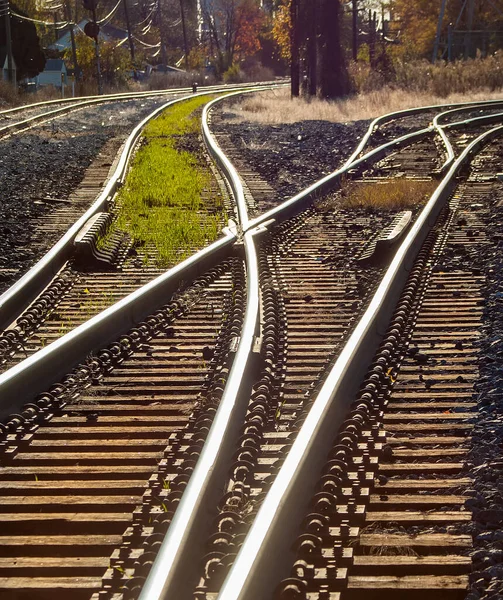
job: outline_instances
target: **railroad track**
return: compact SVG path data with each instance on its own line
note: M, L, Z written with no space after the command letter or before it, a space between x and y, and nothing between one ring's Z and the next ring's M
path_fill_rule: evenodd
M127 101L134 99L186 95L190 93L194 93L193 88L174 88L163 90L156 90L141 92L129 92L114 94L107 94L99 96L88 96L53 100L20 106L0 111L0 136L4 136L24 132L35 126L49 122L65 114L104 103ZM227 85L199 86L207 93L231 91L237 87L241 89L251 88L263 85L271 85L277 82L270 82L262 84L243 84L239 86Z
M111 309L0 376L4 404L18 414L5 419L0 476L5 531L0 596L25 598L88 597L101 598L141 597L252 598L335 598L365 594L444 592L458 598L468 587L470 536L462 529L471 513L464 509L467 485L464 463L475 406L471 398L476 372L475 344L481 312L481 276L470 272L470 257L488 242L478 228L487 216L481 203L474 213L471 206L495 184L472 176L458 188L448 207L437 208L452 192L447 178L423 210L439 214L435 228L429 231L425 214L416 208L414 229L408 234L386 214L344 210L336 189L339 173L250 221L250 197L240 188L237 175L208 138L209 149L223 167L237 203L239 245L234 232ZM422 180L447 157L439 154L432 163L418 159L411 150L388 146L357 162L363 146L344 169L374 181L402 169ZM393 245L408 244L418 228L426 241L412 243L419 256L401 297L402 281L386 284ZM395 296L379 305L380 330L385 332L394 303L398 306L384 338L363 322L373 310L384 284ZM451 325L438 318L438 303L449 298L461 325ZM333 382L353 343L357 366L348 362L338 397ZM68 376L60 365L52 371L62 351L75 369ZM23 409L19 400L33 396L36 386L43 395ZM316 444L309 443L310 428L317 417ZM330 407L329 421L321 419L323 402ZM378 236L387 227L396 238ZM370 261L374 247L385 252ZM430 533L432 523L447 530ZM452 394L460 398L459 406L453 406ZM43 392L44 378L53 385ZM397 219L405 226L411 215ZM296 460L302 467L289 473ZM312 202L323 191L325 200Z

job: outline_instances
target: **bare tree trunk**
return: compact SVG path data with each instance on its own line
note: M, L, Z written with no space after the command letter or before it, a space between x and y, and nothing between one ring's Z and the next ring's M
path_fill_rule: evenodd
M352 0L352 52L353 60L357 62L358 54L358 3L357 5L358 0Z
M184 45L184 51L185 57L184 61L186 70L188 70L189 62L188 64L189 47L187 34L186 23L185 10L183 0L180 0L180 8L182 24L182 29Z
M291 38L291 93L292 97L298 97L300 93L300 63L299 40L299 25L298 18L299 0L291 0L290 14L291 22L291 30L290 34Z
M344 96L349 92L349 80L346 68L344 56L340 41L340 7L339 0L322 0L320 10L319 18L321 39L320 56L320 74L319 89L321 97L333 99Z
M316 96L317 92L318 79L317 76L318 63L317 59L318 55L317 50L317 4L318 0L310 0L308 12L308 17L309 19L307 28L308 32L307 49L308 79L308 96Z

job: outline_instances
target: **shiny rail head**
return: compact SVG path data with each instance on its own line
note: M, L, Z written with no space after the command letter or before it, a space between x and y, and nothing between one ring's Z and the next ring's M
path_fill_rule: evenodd
M287 577L285 556L289 553L292 541L292 520L299 524L311 493L316 470L327 453L333 438L334 424L343 422L348 395L357 390L360 375L366 366L365 359L370 359L382 336L377 332L385 330L385 325L406 278L410 262L417 254L428 232L433 225L443 205L449 197L454 179L461 168L479 148L495 137L503 135L503 127L499 126L481 135L469 145L455 162L421 213L399 248L368 308L347 342L318 395L294 443L266 497L228 575L218 596L218 600L252 600L269 597L272 591L283 577Z
M234 92L213 100L204 107L202 117L202 131L203 139L210 154L225 175L230 185L235 200L240 231L246 231L249 223L249 217L242 182L238 172L218 144L209 127L209 119L211 110L219 103L232 97L246 93L250 93L267 89L273 89L278 86L270 86L263 88L252 88L248 90Z
M130 157L137 140L146 124L172 105L194 97L206 95L209 91L205 89L195 94L192 93L169 101L156 109L134 128L125 143L114 173L111 177L103 191L93 204L83 215L51 249L17 282L0 296L0 328L5 329L24 308L28 305L47 283L60 269L71 253L74 238L89 219L98 212L103 211L121 183L127 170ZM241 91L242 86L234 87L230 89L234 93ZM245 87L246 91L263 89L255 86L251 88ZM93 101L86 104L97 103ZM224 91L229 91L228 87Z
M167 95L193 92L193 87L181 87L179 88L173 88L135 92L124 92L111 94L82 96L49 100L15 107L0 111L0 116L21 112L58 104L70 104L90 100L95 100L104 101L141 98L153 97ZM276 85L286 85L286 80L276 80L278 81L244 83L238 85L234 84L206 85L197 86L204 91L213 92L226 91L238 89L245 89L249 87L256 87Z
M0 420L14 412L19 411L29 398L43 391L97 349L106 345L135 325L156 309L166 303L166 299L176 292L181 284L192 280L221 260L231 251L236 238L228 229L226 235L127 296L81 325L0 375Z

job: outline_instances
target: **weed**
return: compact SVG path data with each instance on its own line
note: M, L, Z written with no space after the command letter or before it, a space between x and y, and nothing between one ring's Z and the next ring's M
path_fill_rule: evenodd
M349 97L331 101L314 98L291 98L289 90L285 89L260 92L248 95L238 104L234 104L231 110L237 119L268 124L294 123L306 120L321 120L344 123L367 119L372 119L387 113L419 106L489 100L501 98L501 91L491 86L491 90L475 85L455 86L447 92L440 89L443 81L447 89L452 73L444 81L441 71L435 78L435 85L428 80L428 74L418 69L417 77L418 85L407 87L405 81L402 88L393 85L384 85L376 89L362 89L359 93ZM428 86L421 87L419 82L424 79L429 81ZM460 68L459 73L460 79L462 72Z
M213 207L203 207L202 193L211 186L211 176L208 170L202 168L196 155L191 152L176 150L177 136L196 133L199 129L199 118L193 113L209 100L205 95L176 105L148 124L143 134L143 142L136 155L130 172L118 198L121 209L119 217L113 228L117 228L129 233L136 243L144 245L147 260L155 260L159 266L165 267L185 258L196 248L216 239L223 221L223 207L220 199L212 199ZM210 215L207 208L215 208Z
M346 208L368 208L393 211L411 209L423 204L436 188L437 183L432 181L421 181L403 178L399 178L388 181L373 183L347 182L343 184L340 194L339 206Z

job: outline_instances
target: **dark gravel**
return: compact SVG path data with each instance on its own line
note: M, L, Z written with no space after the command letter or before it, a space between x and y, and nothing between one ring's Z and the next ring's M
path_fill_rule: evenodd
M82 180L87 169L107 141L114 138L121 141L125 139L135 125L163 101L159 99L143 99L117 103L112 103L78 111L64 116L54 121L23 134L0 141L0 291L2 291L40 258L31 252L30 244L38 217L51 210L50 204L36 203L38 198L52 198L66 200Z
M306 187L340 167L351 154L368 128L370 121L359 121L345 124L322 121L303 121L295 124L269 125L247 122L236 122L234 112L222 104L212 122L212 130L217 134L229 136L230 145L223 137L219 140L224 150L230 152L233 161L239 169L247 166L261 175L279 194L279 200L291 197Z
M469 527L469 533L473 536L475 549L473 556L474 571L471 578L472 586L466 600L503 600L503 233L503 207L499 205L503 196L499 191L483 202L490 208L486 220L486 234L493 243L483 252L471 257L477 274L482 272L486 276L484 313L479 355L480 376L476 385L478 408L478 420L472 435L472 448L470 459L473 482L467 507L473 511L473 520Z

